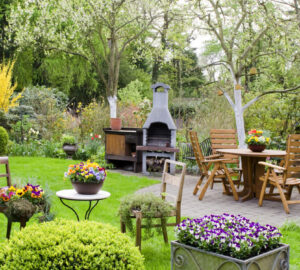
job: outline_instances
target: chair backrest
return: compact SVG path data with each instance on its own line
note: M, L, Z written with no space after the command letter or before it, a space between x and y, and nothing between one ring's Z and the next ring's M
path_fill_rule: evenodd
M5 177L6 177L6 184L7 186L11 186L11 178L10 174L9 165L8 157L7 157L3 156L5 157L0 157L0 166L1 164L5 165L5 167L6 173L2 174L0 174L0 178ZM1 182L0 186L3 186Z
M202 151L200 147L198 138L197 133L197 132L190 130L189 132L190 142L191 142L194 154L197 164L201 172L201 173L206 174L208 173L208 170L206 164L202 161L204 161L204 157Z
M236 149L238 148L237 141L237 137L236 130L234 129L211 129L210 131L211 145L213 153L213 154L217 154L216 149ZM223 155L225 159L229 159L224 163L231 164L239 164L239 160L238 156L234 155L225 154Z
M175 205L177 215L179 214L178 220L179 218L180 220L180 213L182 197L183 188L186 170L186 164L184 163L166 159L164 165L163 173L162 175L161 196L164 201L166 197L170 197L175 201ZM174 196L168 193L166 193L168 184L171 185L176 186L178 189L177 196ZM181 168L180 173L174 175L168 172L171 171L170 166L176 166Z
M300 134L292 134L288 136L287 145L287 154L285 158L285 166L286 170L284 173L283 178L284 182L285 182L287 178L300 178Z

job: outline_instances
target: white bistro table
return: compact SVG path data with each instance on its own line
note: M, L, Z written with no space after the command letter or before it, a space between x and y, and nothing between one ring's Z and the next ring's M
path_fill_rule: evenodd
M56 191L56 196L59 198L63 205L64 205L70 209L74 212L76 216L78 221L79 221L79 217L76 211L70 206L66 204L63 200L78 201L87 201L89 202L89 206L85 214L85 220L88 220L91 213L100 200L104 200L112 195L108 192L103 190L101 190L96 194L91 195L79 194L73 189L68 189L66 190L61 190L57 192ZM94 202L93 206L92 202Z

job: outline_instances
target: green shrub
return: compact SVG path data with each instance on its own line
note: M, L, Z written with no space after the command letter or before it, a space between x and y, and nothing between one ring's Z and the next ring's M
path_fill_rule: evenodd
M21 231L14 234L11 239L0 246L0 270L13 270L56 269L94 269L131 269L133 270L144 269L142 256L127 235L121 233L110 225L87 221L80 221L82 222L63 220L60 220L41 224L35 224L27 227Z
M7 153L8 138L8 134L5 128L4 128L0 126L0 155L6 155Z
M61 141L62 141L62 144L71 144L71 145L76 143L75 141L75 137L71 135L63 134Z

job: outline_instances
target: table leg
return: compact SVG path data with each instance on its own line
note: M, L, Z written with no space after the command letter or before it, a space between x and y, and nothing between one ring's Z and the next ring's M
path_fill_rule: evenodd
M98 203L99 201L98 199L92 207L91 206L91 200L89 203L89 207L87 211L86 210L85 219L88 220L89 220L89 217L92 211Z
M62 203L64 205L70 209L74 212L76 216L78 221L79 221L79 217L76 211L71 207L63 202L62 198L60 198L60 200Z
M242 159L242 165L244 180L244 188L242 192L244 195L241 200L243 202L251 199L254 197L253 184L253 165L251 157L243 156Z
M259 165L258 162L260 161L264 161L267 159L264 157L256 157L253 159L254 169L254 175L253 180L254 178L253 188L255 193L255 197L258 198L259 198L261 190L262 190L262 186L263 182L259 180L260 177L264 175L265 171L265 166Z

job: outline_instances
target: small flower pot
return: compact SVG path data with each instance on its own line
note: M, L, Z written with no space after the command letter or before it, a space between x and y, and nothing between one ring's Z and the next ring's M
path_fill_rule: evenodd
M75 182L71 182L73 187L76 191L79 194L90 195L97 194L102 187L104 181L102 181L98 183L93 183Z
M76 152L78 148L76 144L64 144L63 147L64 152L66 153L69 159L72 159L72 157Z
M261 152L265 150L266 146L267 145L248 145L248 147L251 151L256 152Z
M245 260L242 260L208 251L182 244L177 241L171 241L171 270L196 270L200 269L207 270L269 270L273 269L280 270L289 270L289 246L282 243L280 247L258 255Z
M111 118L110 121L110 125L112 130L121 130L122 125L122 121L121 118Z

